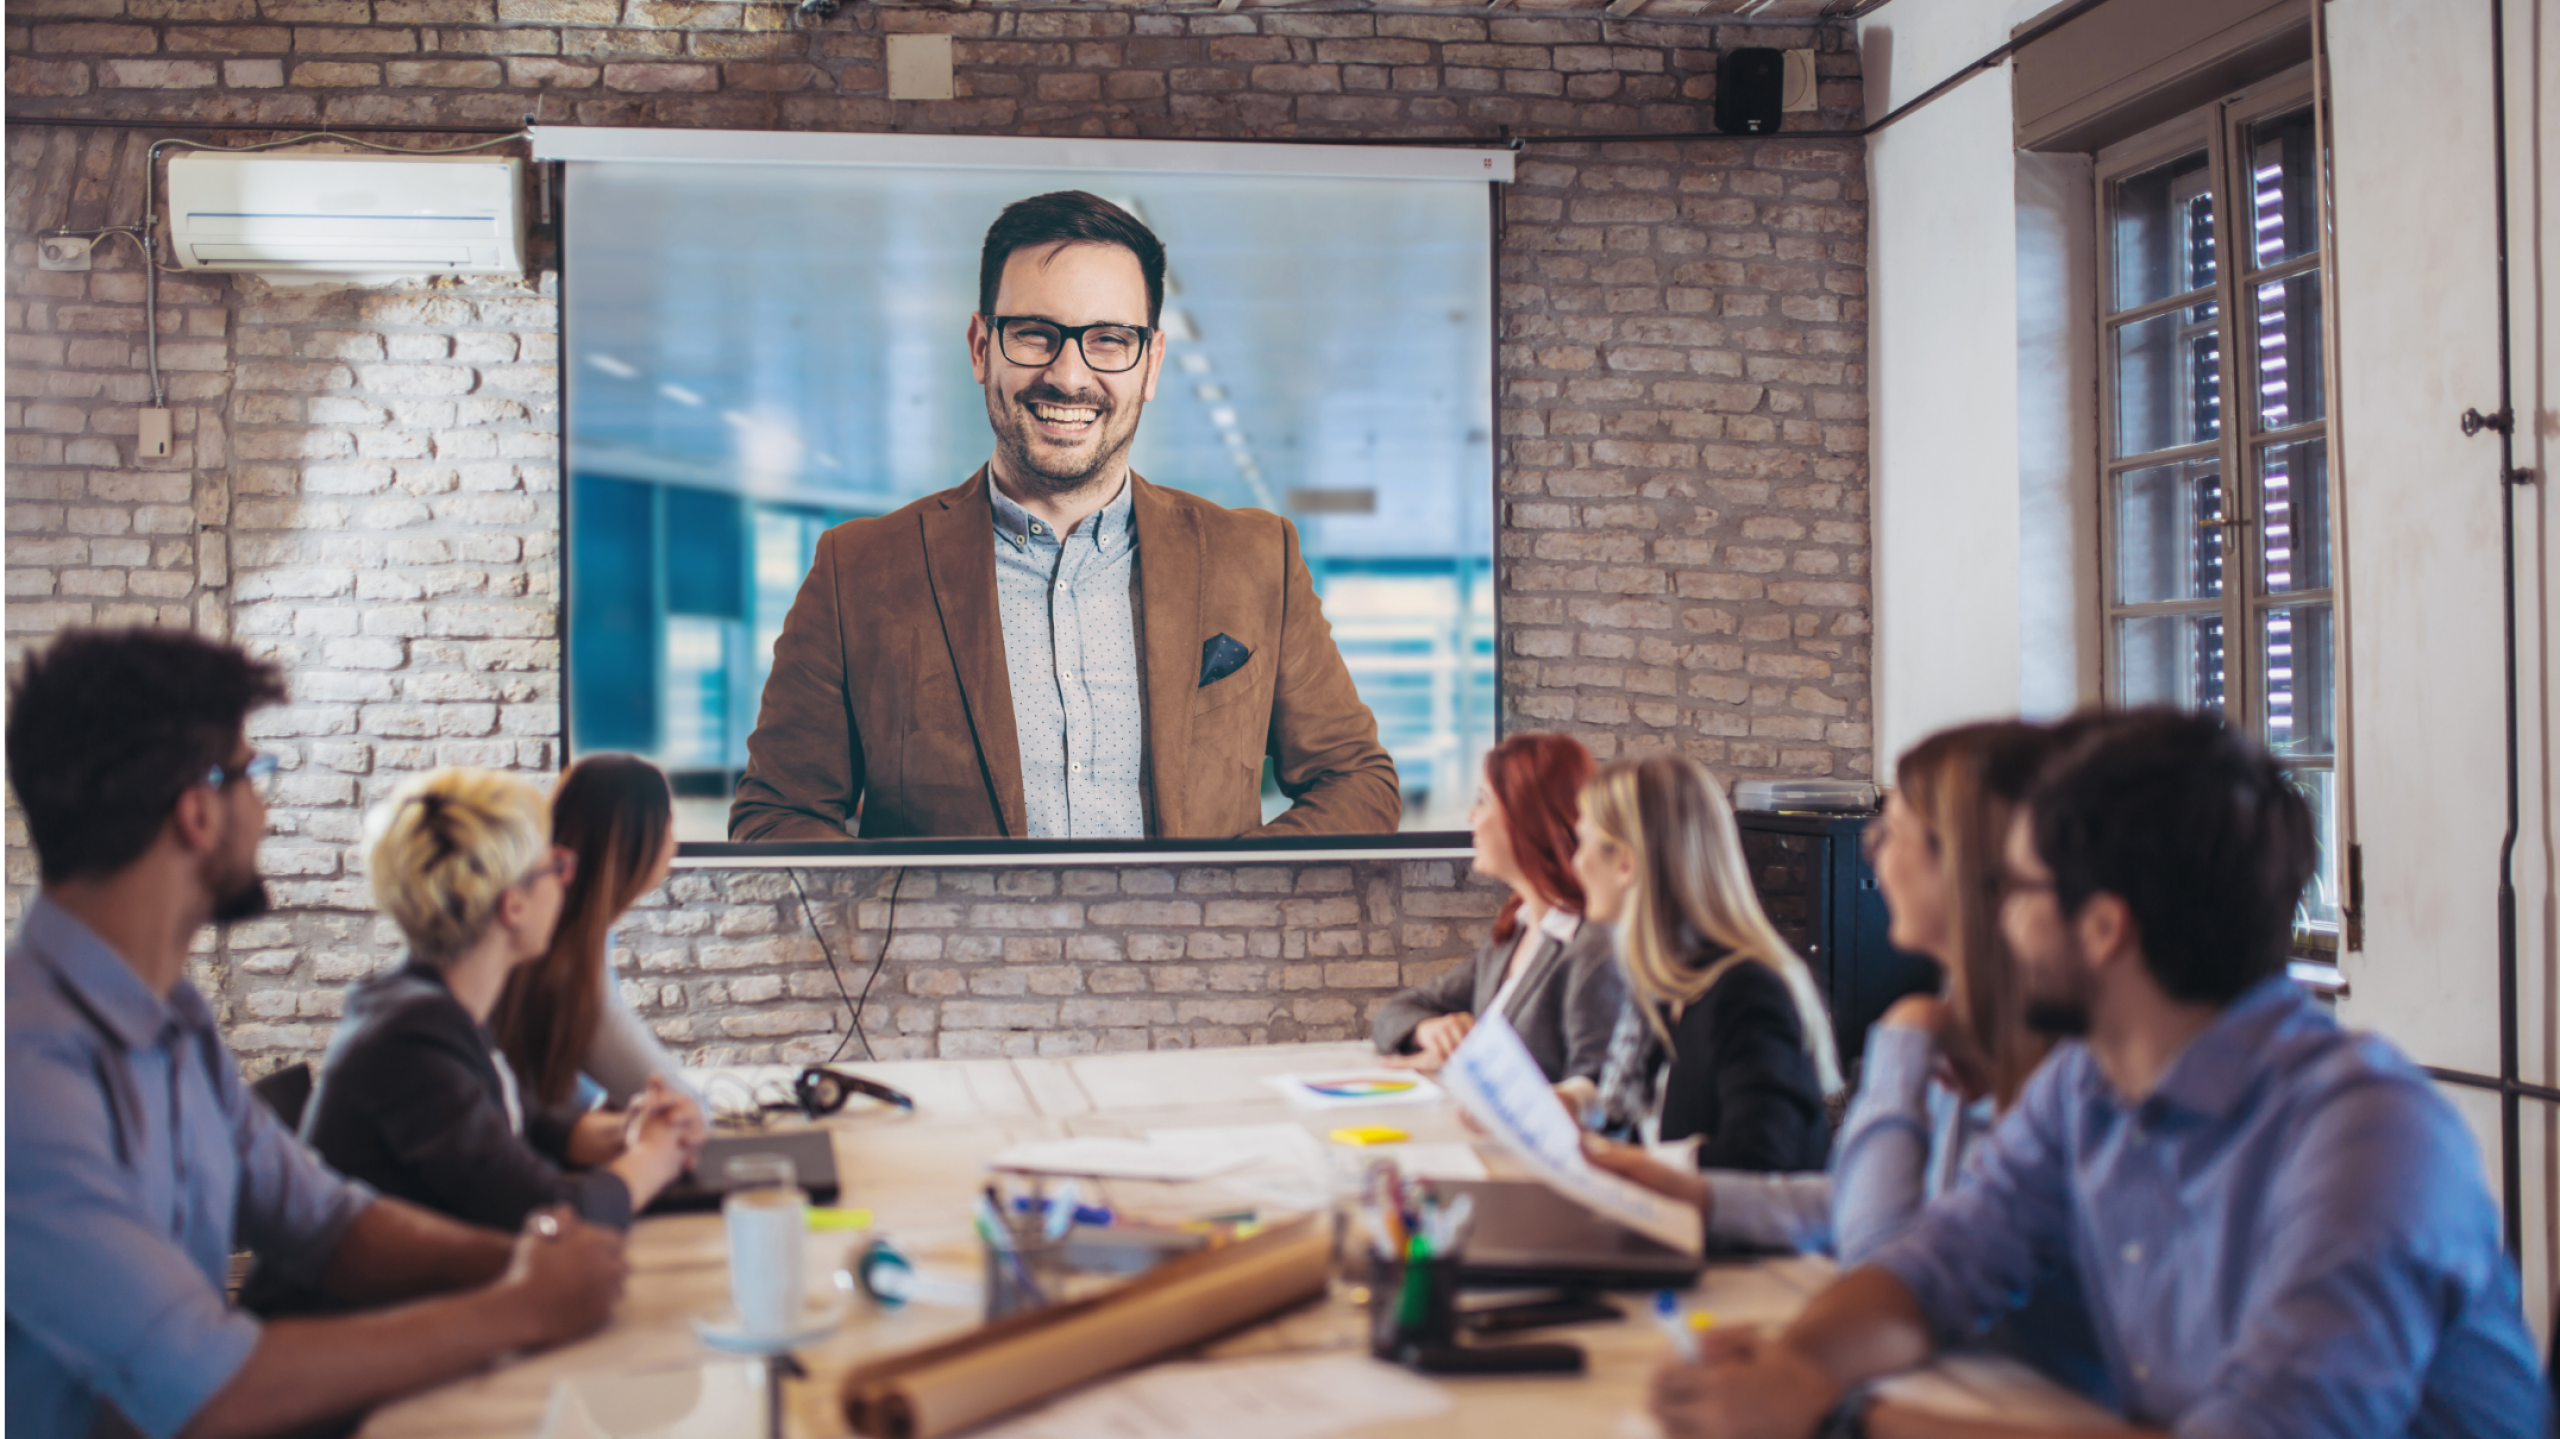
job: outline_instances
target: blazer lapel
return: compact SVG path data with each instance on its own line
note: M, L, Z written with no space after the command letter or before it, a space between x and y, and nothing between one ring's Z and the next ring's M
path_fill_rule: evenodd
M1145 660L1147 747L1158 835L1186 834L1189 771L1188 755L1203 640L1203 542L1192 516L1164 500L1162 491L1132 473L1133 521L1137 536Z
M1012 707L995 573L992 506L988 498L988 475L983 467L968 483L920 516L927 575L944 640L959 682L964 708L987 781L997 801L1004 835L1019 837L1026 831L1025 804L1016 723Z

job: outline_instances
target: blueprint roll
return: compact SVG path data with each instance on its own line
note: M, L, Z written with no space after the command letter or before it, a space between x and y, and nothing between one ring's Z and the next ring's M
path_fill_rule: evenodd
M1060 1391L1183 1349L1314 1298L1326 1290L1330 1249L1328 1231L1313 1217L1301 1217L1249 1239L1168 1261L1120 1289L1092 1298L1015 1315L954 1339L860 1365L846 1374L840 1395L853 1431L873 1439L936 1439L1049 1397Z

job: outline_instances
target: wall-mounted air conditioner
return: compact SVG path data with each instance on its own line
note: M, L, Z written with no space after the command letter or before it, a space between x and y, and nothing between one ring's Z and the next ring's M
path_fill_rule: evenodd
M525 235L520 159L268 154L189 152L169 161L168 181L173 247L186 269L371 274L522 273Z

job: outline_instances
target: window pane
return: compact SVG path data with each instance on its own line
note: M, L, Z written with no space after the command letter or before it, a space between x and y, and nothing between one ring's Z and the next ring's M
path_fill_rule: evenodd
M2272 750L2281 755L2334 755L2333 693L2333 612L2330 603L2320 602L2267 610L2262 617L2263 657L2263 689L2266 696L2266 741Z
M2222 517L2222 489L2216 460L2200 459L2125 472L2116 478L2117 602L2128 604L2216 597L2223 592L2225 529L2217 523Z
M2339 922L2342 897L2335 832L2336 800L2336 774L2329 768L2299 768L2288 771L2288 778L2309 803L2320 860L2309 884L2305 888L2296 920L2329 927Z
M2315 202L2316 153L2312 109L2306 107L2251 126L2248 133L2249 177L2252 233L2243 248L2250 266L2263 268L2318 249Z
M2118 699L2124 706L2161 703L2192 709L2221 709L2224 697L2223 620L2218 613L2130 617L2118 621Z
M2257 359L2257 393L2261 428L2272 430L2325 417L2320 280L2317 272L2306 273L2254 286Z
M2214 304L2206 303L2124 326L2117 331L2117 456L2129 456L2217 439L2220 432L2220 345Z
M2200 149L2168 163L2113 183L2110 224L2115 261L2115 302L2111 309L2119 311L2209 286L2215 277L2214 220L2206 152Z
M2266 446L2258 453L2259 531L2266 592L2273 593L2322 589L2331 585L2328 477L2326 473L2325 439L2316 437L2293 443Z

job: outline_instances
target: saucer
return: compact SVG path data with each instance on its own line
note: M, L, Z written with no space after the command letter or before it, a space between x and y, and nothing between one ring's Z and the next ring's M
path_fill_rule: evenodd
M742 1327L733 1311L693 1319L693 1329L705 1345L726 1353L755 1356L780 1354L817 1341L836 1331L850 1311L853 1291L852 1275L838 1271L829 1290L808 1297L798 1324L789 1332L770 1334L751 1332Z

